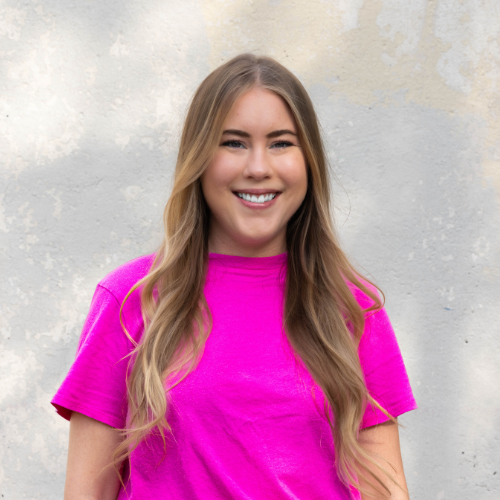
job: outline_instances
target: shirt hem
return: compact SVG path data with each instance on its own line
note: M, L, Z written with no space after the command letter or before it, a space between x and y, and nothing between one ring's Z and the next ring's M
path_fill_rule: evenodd
M57 398L55 398L50 402L55 408L58 414L69 421L71 417L72 412L77 412L114 428L120 429L124 428L125 424L123 419L118 418L115 416L99 412L92 408L75 401Z
M403 414L418 408L418 407L414 399L406 400L398 404L386 409L391 416L395 418ZM376 425L386 422L391 419L383 413L377 409L375 415L364 418L360 427L362 429Z

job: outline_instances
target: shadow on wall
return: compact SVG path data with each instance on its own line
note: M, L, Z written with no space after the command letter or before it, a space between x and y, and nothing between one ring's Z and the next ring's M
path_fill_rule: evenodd
M332 98L330 112L323 111L325 128L336 131L330 139L336 146L337 157L346 159L336 170L341 182L351 196L353 212L342 232L349 250L375 278L387 295L387 306L400 340L420 409L404 418L408 428L402 431L403 437L411 442L411 465L408 470L410 488L416 499L431 498L444 491L447 498L460 498L468 488L479 488L481 484L494 484L493 469L495 417L489 405L496 397L486 375L495 375L494 356L498 354L498 341L494 340L495 297L500 296L499 283L487 274L498 265L498 259L487 249L498 245L497 235L492 228L498 227L499 215L494 190L484 186L481 176L479 152L474 148L471 136L478 133L466 118L452 118L447 113L404 103L400 106L364 108L350 104L341 98Z

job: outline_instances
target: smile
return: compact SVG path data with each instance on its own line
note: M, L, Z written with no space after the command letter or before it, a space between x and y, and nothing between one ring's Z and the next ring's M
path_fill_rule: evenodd
M261 204L272 200L277 196L277 193L270 193L258 195L245 193L237 192L237 196L242 199L249 202Z

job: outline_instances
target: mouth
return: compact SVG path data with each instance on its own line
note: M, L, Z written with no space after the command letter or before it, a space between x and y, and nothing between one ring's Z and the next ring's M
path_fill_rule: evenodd
M251 190L250 190L246 191L234 191L234 194L243 200L252 203L259 204L263 204L273 200L280 194L278 191Z

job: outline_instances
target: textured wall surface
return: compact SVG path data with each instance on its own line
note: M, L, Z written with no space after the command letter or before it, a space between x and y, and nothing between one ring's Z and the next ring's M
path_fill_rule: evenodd
M500 95L500 5L497 0L137 0L0 0L0 246L1 254L0 345L0 493L4 499L62 499L69 426L48 403L72 362L80 330L97 281L120 263L154 250L161 237L161 212L168 195L180 126L191 94L206 73L242 50L273 55L297 74L308 88L318 109L338 183L335 187L337 211L344 246L384 291L420 409L402 417L402 445L407 477L413 500L497 500L500 496L500 399L497 386L500 379Z

